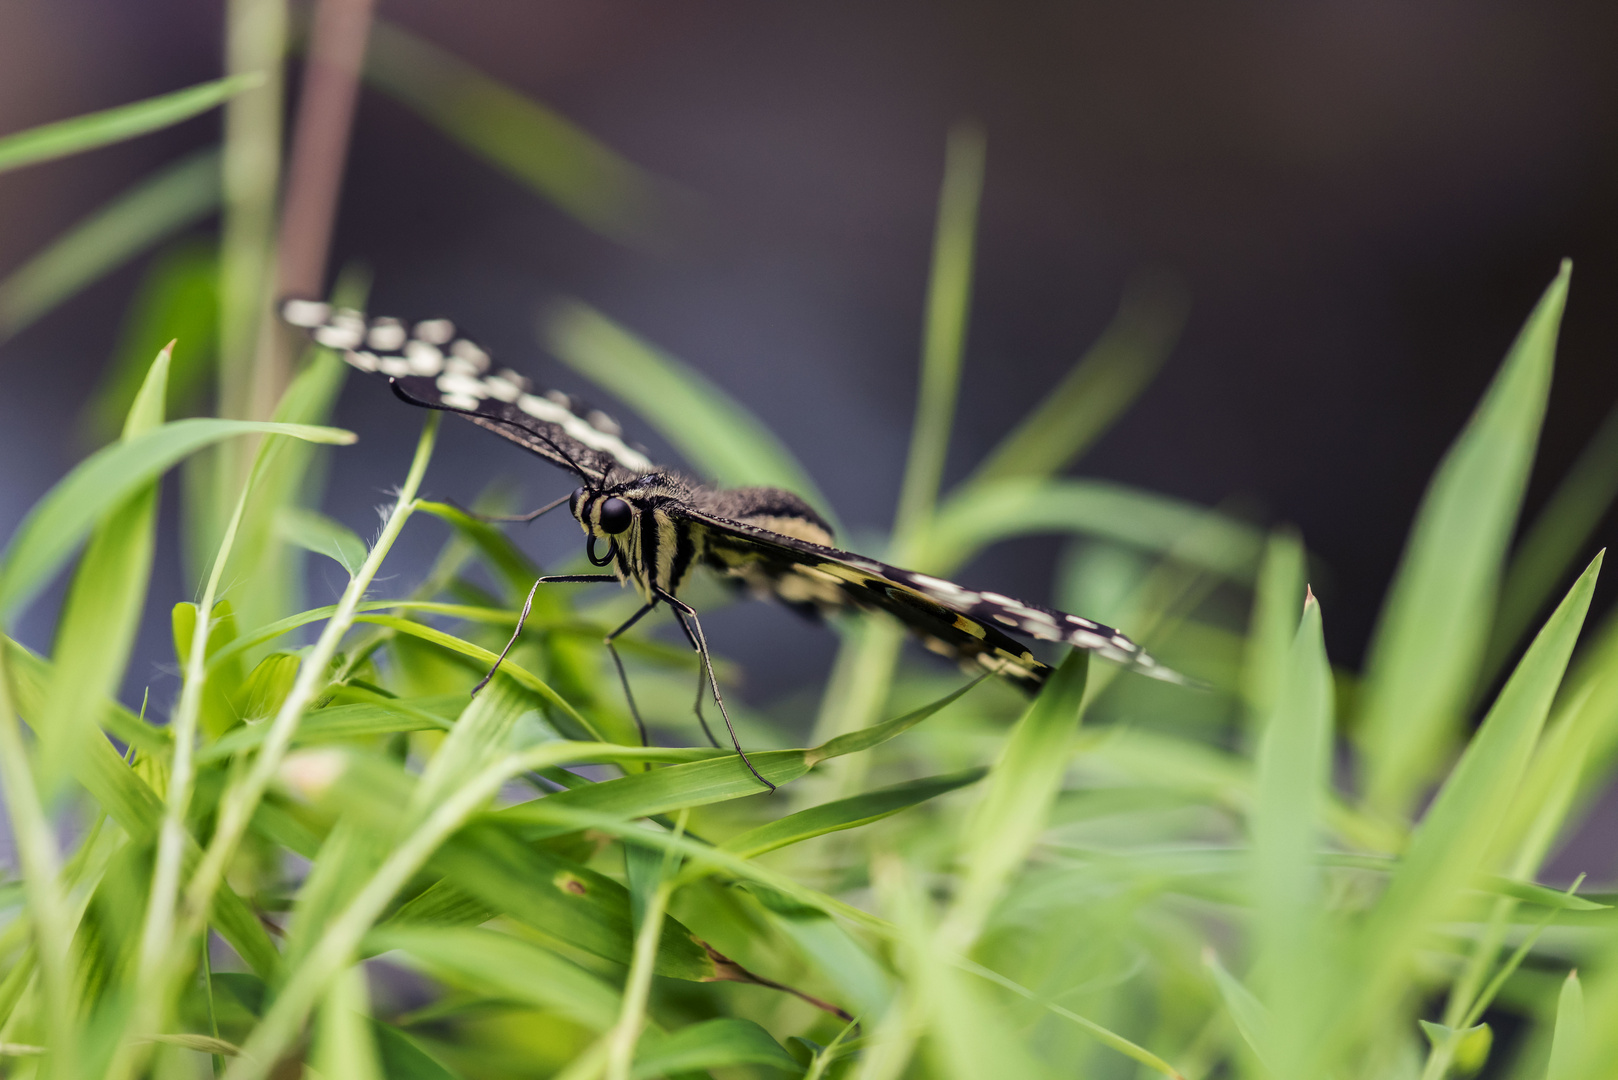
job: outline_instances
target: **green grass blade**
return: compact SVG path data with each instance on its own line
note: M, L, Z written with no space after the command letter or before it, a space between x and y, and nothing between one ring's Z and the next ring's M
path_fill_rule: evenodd
M444 521L473 543L492 568L499 573L509 590L517 594L526 593L541 572L536 564L512 542L508 536L490 523L478 520L456 506L423 500L419 509ZM539 607L540 597L536 595L536 611Z
M144 379L152 354L173 342L167 413L172 418L197 414L213 378L218 332L218 247L211 239L187 238L160 253L148 263L136 292L128 304L118 343L98 383L80 413L78 427L89 443L99 445L115 437Z
M951 573L989 544L1015 536L1045 533L1076 533L1100 537L1153 552L1173 552L1177 560L1241 581L1250 577L1263 549L1263 534L1256 528L1195 504L1110 483L1095 481L1023 479L976 487L949 501L940 511L915 561L935 573Z
M570 300L554 307L540 328L546 344L565 363L620 398L654 426L688 462L723 486L774 486L800 494L825 515L830 507L791 452L734 397L689 367L580 302Z
M364 561L368 548L362 539L345 526L318 511L298 506L283 507L277 521L279 535L286 541L314 554L322 555L336 562L351 576Z
M1586 1019L1584 997L1577 971L1572 969L1563 982L1558 999L1550 1058L1544 1080L1576 1080L1587 1075L1584 1071Z
M1256 951L1270 978L1267 999L1277 1022L1272 1029L1280 1041L1265 1048L1264 1055L1280 1075L1295 1075L1307 1058L1316 1028L1323 1018L1319 999L1325 962L1318 940L1322 882L1316 855L1324 835L1322 812L1329 792L1333 726L1333 693L1330 667L1325 650L1320 607L1312 595L1306 600L1275 701L1258 749L1257 789L1251 821L1253 843L1252 884Z
M1048 477L1079 457L1114 424L1152 381L1178 339L1186 312L1186 299L1178 289L1164 282L1150 281L1128 292L1114 319L1058 385L1044 397L1039 406L992 450L956 495L969 491L971 485L991 483L1014 477Z
M1270 718L1288 672L1305 590L1305 556L1301 542L1295 534L1285 529L1272 534L1259 570L1250 620L1241 684L1252 735L1251 744L1256 745L1263 726Z
M71 757L80 754L88 740L101 738L96 726L98 703L115 696L124 674L145 603L155 545L158 492L155 481L109 511L91 533L58 619L54 657L54 678L37 731L41 737L41 769L47 788L53 788L65 773ZM166 348L153 361L124 426L125 442L152 431L163 423L170 355Z
M83 540L95 521L191 453L233 436L253 433L280 434L314 442L346 446L356 440L354 434L340 429L289 424L213 419L176 420L124 442L107 447L83 461L31 509L0 556L0 619L9 619L38 593Z
M342 1077L346 1080L385 1080L369 1020L369 996L363 969L353 966L334 980L320 1006L312 1057L314 1070L324 1077Z
M239 76L217 80L141 101L18 132L0 139L0 172L77 153L132 138L176 124L213 108L241 92L259 85L263 79L250 76Z
M1618 495L1618 408L1613 409L1525 533L1511 559L1501 590L1500 600L1484 669L1485 680L1499 670L1543 607Z
M1071 757L1088 677L1089 652L1072 649L1009 735L959 847L964 879L951 910L939 932L940 942L952 952L966 953L979 936L991 908L1044 829Z
M1204 954L1204 963L1213 978L1227 1012L1243 1040L1258 1060L1268 1065L1264 1056L1274 1043L1274 1019L1259 999L1219 961L1216 953L1209 949Z
M5 661L12 674L17 709L26 720L43 716L45 696L54 678L54 666L11 639L0 635L0 646L6 649ZM100 702L96 722L107 732L123 742L158 758L165 757L170 749L170 736L166 729L149 724L111 699Z
M768 1032L753 1021L730 1017L720 1017L691 1024L663 1037L646 1039L630 1074L636 1080L647 1080L672 1074L727 1067L760 1066L799 1076L804 1068Z
M372 931L365 939L366 949L378 951L400 950L429 974L483 996L498 997L561 1013L598 1032L613 1024L619 1008L619 994L607 982L550 951L509 934L469 927L385 926Z
M403 699L332 706L310 713L299 726L294 745L360 739L373 736L424 730L448 731L453 728L453 720L464 708L467 699L461 693L423 698ZM212 763L248 751L262 744L266 734L262 725L238 727L198 751L198 764Z
M657 225L663 200L656 181L635 165L551 109L490 78L434 44L379 19L373 23L364 71L369 82L410 108L462 146L541 195L589 227L621 241L646 237Z
M981 128L965 123L951 131L946 150L945 173L940 194L925 317L918 398L901 493L893 530L897 552L921 537L933 515L950 440L966 341L972 282L978 207L982 189L985 159L985 139Z
M1408 850L1364 927L1355 954L1363 968L1361 976L1347 981L1352 988L1348 1007L1341 1009L1337 1041L1323 1043L1328 1050L1356 1036L1356 1027L1388 1005L1390 990L1402 984L1412 957L1432 921L1442 917L1460 893L1488 868L1480 865L1506 817L1564 673L1589 605L1601 561L1599 555L1551 616L1521 660L1413 836Z
M187 156L142 179L66 231L0 281L0 341L13 336L79 292L137 256L215 212L220 200L219 149L209 148Z
M899 784L824 804L791 814L726 840L721 847L746 859L831 832L858 827L879 820L946 793L976 782L986 774L986 769L975 768Z
M1520 509L1543 418L1570 270L1566 262L1521 331L1475 413L1442 461L1424 496L1369 650L1359 729L1365 756L1367 802L1391 817L1405 813L1450 752L1482 662L1504 557Z

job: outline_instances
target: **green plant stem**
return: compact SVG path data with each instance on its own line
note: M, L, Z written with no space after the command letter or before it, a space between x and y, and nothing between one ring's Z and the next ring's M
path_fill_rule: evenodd
M70 961L72 928L61 889L60 861L54 836L37 791L13 701L6 650L0 648L0 774L24 882L37 959L44 990L47 1028L52 1040L52 1052L47 1061L47 1076L74 1078L77 1040L73 1031L76 1012L71 999Z
M609 1036L606 1070L607 1080L630 1080L636 1046L646 1021L646 1013L659 942L669 902L679 881L673 874L679 859L674 848L664 850L659 884L648 901L635 942L631 965L622 1000L620 1018ZM689 815L689 808L680 810L674 832L676 838L683 836Z

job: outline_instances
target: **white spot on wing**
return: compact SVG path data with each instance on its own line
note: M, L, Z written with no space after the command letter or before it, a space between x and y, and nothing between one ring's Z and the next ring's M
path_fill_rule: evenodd
M471 411L477 410L481 399L472 396L456 393L442 394L441 402L446 407Z
M374 320L367 336L367 343L372 349L389 352L397 351L402 348L407 338L406 330L398 320L390 318L379 318Z
M485 378L483 382L490 396L505 402L515 402L521 395L523 391L518 385L499 375L492 375Z
M451 354L470 363L478 373L487 371L490 364L490 357L486 352L474 343L465 339L459 339L454 342L450 349Z
M444 358L442 352L434 345L418 340L411 340L405 347L404 354L411 374L423 376L433 376L439 374L444 368Z
M302 300L289 300L282 307L282 318L290 324L306 329L310 329L321 326L328 320L331 310L329 305L318 301Z
M566 408L551 400L531 394L522 394L517 401L518 408L537 419L557 424L571 437L592 448L609 454L625 467L637 471L650 471L653 465L647 458L627 446L621 439L598 430Z
M442 345L448 342L454 337L455 331L454 323L446 319L436 319L419 322L413 329L413 336L426 343L434 345Z
M375 372L378 368L378 359L374 354L367 351L355 351L351 350L345 353L345 360L352 366L366 372Z

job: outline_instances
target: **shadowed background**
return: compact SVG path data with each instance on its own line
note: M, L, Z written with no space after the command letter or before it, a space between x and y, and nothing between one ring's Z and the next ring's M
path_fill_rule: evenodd
M536 328L542 307L561 295L581 298L708 375L762 417L805 463L857 539L890 523L907 442L945 131L964 116L980 120L989 141L974 302L950 477L961 475L1054 384L1111 319L1127 287L1147 273L1170 276L1190 302L1183 337L1154 385L1077 470L1299 526L1313 552L1333 660L1356 666L1421 489L1563 254L1576 267L1549 419L1528 507L1531 514L1617 397L1613 129L1618 113L1609 59L1618 17L1604 4L1242 5L610 3L384 0L377 13L552 107L678 191L676 221L651 244L621 244L589 231L372 89L362 95L331 265L362 261L374 274L372 309L409 318L448 314L505 362L571 391L589 384L545 355ZM0 48L0 132L175 89L219 74L220 10L199 0L13 0ZM88 449L79 416L122 333L121 318L151 259L139 259L0 347L0 518L5 530ZM217 136L217 114L151 137L0 177L0 274L151 168ZM360 433L359 446L336 453L325 510L366 535L404 468L419 422L374 382L353 380L333 421ZM709 620L716 647L746 667L746 697L764 701L818 681L833 651L832 637L773 609L741 604ZM463 501L504 477L530 506L566 491L568 479L465 424L448 425L426 492ZM960 575L971 584L1048 602L1060 544L1029 539L999 546ZM173 684L166 619L144 630L125 696ZM167 545L155 571L153 612L195 594ZM529 528L525 543L550 560L578 546L573 524L553 518ZM26 644L48 646L53 598L42 598L19 629ZM427 523L401 547L400 575L421 564L440 535ZM335 570L316 568L316 602L340 590ZM672 456L630 417L629 431Z

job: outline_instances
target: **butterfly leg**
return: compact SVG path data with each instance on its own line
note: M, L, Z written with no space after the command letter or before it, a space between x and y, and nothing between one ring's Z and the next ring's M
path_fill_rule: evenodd
M625 669L615 644L615 639L628 630L644 616L655 608L658 600L654 599L642 607L625 622L606 636L604 641L615 663L630 711L638 727L642 746L650 745L646 727L637 707Z
M699 658L696 696L694 704L694 712L705 735L715 748L719 749L720 745L710 728L703 712L703 700L707 687L707 677L702 663ZM676 620L685 634L694 651L701 652L697 639L686 622L683 614L675 610Z
M475 697L491 680L504 660L519 638L526 620L530 614L534 597L540 585L548 583L593 583L618 582L614 575L558 575L538 578L528 593L512 635L489 671L471 691L471 696Z
M654 595L668 603L681 619L683 626L685 618L690 620L690 633L694 639L708 683L725 724L733 746L741 759L751 773L772 792L776 790L776 786L761 776L740 745L724 704L712 666L710 654L695 610L666 592L660 590Z

